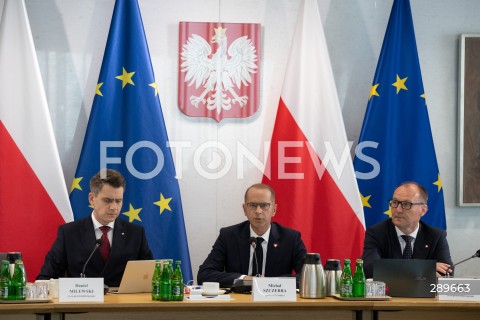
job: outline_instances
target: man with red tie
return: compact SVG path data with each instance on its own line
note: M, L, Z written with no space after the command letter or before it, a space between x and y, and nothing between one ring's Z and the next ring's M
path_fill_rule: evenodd
M117 218L121 210L126 183L124 177L117 171L110 169L99 171L90 181L90 192L88 196L89 202L93 209L92 215L86 218L65 224L59 227L57 237L46 257L37 279L46 279L64 277L80 277L83 272L86 277L103 277L106 285L115 287L119 286L126 265L129 260L148 260L153 258L146 239L144 228L140 226ZM96 246L99 246L89 262L85 265L88 258Z

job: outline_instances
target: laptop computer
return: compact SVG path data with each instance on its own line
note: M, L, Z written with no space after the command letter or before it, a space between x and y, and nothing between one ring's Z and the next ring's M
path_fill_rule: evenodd
M388 289L388 295L394 297L435 297L435 292L432 288L432 284L436 284L436 260L407 259L380 259L374 261L373 270L373 280L385 282Z
M118 293L138 293L151 292L152 288L152 277L154 272L155 266L155 260L137 260L133 261L128 261L119 287L118 289Z

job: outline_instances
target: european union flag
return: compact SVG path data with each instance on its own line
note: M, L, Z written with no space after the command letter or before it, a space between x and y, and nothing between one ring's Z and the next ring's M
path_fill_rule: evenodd
M395 0L389 20L373 83L371 88L365 117L354 161L354 165L365 214L366 225L369 226L392 216L388 203L396 186L403 181L416 181L425 187L429 192L428 211L422 219L427 224L446 229L443 189L435 153L419 62L409 0Z
M168 138L161 107L140 12L137 0L117 0L115 6L101 69L81 154L70 196L75 219L80 219L91 214L92 210L88 204L89 179L101 169L106 167L120 171L127 181L122 210L119 217L134 223L140 224L145 228L148 242L155 259L173 259L182 261L182 270L185 281L193 279L183 216L182 204L172 156L168 145Z

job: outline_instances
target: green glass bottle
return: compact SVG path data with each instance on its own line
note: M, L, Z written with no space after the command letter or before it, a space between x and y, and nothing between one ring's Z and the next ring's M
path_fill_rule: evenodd
M363 268L363 260L361 259L357 259L356 262L356 268L355 273L353 277L353 297L365 297L366 289L366 280Z
M9 261L7 260L2 260L2 262L0 272L0 300L8 300L9 294L9 283L11 280L10 274Z
M341 297L345 297L347 298L352 297L353 293L353 285L352 287L353 282L350 264L350 259L344 259L344 267L340 280L340 295Z
M24 265L22 260L15 260L15 264L13 277L13 286L15 289L15 300L25 300L26 298L26 274Z
M13 274L11 267L10 261L9 260L8 272L7 270L8 286L8 300L16 300L16 287L14 279Z
M173 276L173 259L167 259L168 264L168 268L170 276L171 279Z
M182 301L184 297L184 290L183 277L181 269L181 261L177 260L179 261L176 261L176 266L173 274L172 281L172 301Z
M164 261L162 268L162 272L160 278L160 300L163 301L171 301L172 286L172 282L169 269L169 265L168 261Z
M152 277L152 300L156 301L160 300L160 286L161 266L161 262L160 260L156 260L155 268L154 273Z

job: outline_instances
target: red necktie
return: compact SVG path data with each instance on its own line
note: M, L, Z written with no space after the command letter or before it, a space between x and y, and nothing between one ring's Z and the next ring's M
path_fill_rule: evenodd
M102 241L102 245L100 246L99 250L102 256L104 261L107 261L109 257L111 247L110 244L107 234L110 229L110 227L108 226L101 226L100 229L102 231L102 235L101 237Z

